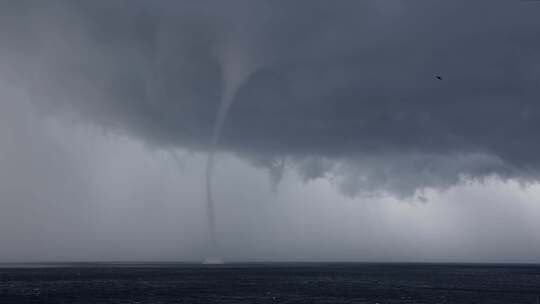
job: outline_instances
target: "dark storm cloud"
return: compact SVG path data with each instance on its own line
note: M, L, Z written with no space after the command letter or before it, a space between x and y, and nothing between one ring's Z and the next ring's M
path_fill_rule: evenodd
M268 167L277 177L285 157L307 179L333 174L347 178L340 184L346 193L353 194L374 189L409 194L417 188L452 185L463 175L481 177L496 174L506 177L528 178L537 176L540 160L540 102L540 4L519 1L383 1L116 1L22 1L1 3L2 67L10 73L10 81L32 91L46 109L68 108L98 123L142 138L156 145L202 149L209 143L221 96L227 85L224 76L240 79L220 142L220 149L233 152Z

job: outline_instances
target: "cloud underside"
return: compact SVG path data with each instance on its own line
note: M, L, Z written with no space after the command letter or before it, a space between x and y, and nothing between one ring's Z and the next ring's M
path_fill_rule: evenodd
M67 1L2 3L0 17L6 25L1 28L3 77L12 84L26 88L31 99L47 110L69 110L93 122L142 139L159 147L181 147L204 151L208 147L220 102L228 83L237 81L232 102L219 143L219 150L235 153L257 164L268 167L277 180L285 164L297 170L306 180L331 176L339 180L340 188L347 194L382 192L410 195L425 187L445 187L456 183L464 177L479 178L495 175L526 180L536 180L540 166L540 59L540 6L520 1L390 1L383 1L257 1Z

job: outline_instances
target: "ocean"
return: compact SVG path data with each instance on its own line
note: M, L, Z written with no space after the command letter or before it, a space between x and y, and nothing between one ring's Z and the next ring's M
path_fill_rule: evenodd
M0 264L0 303L153 303L352 303L517 303L540 304L540 265L451 264L345 263L275 263L207 265L183 263L62 263L56 264Z

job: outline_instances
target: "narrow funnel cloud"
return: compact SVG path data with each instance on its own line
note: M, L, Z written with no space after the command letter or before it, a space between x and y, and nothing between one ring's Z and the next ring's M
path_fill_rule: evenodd
M212 179L214 167L214 157L221 133L229 111L235 97L237 91L250 76L255 69L255 66L250 59L244 48L239 47L236 45L227 44L221 49L218 57L221 65L223 86L220 105L213 130L206 166L206 204L210 238L210 252L211 256L219 256L218 244L216 234L215 211L212 187ZM214 257L208 260L220 260Z

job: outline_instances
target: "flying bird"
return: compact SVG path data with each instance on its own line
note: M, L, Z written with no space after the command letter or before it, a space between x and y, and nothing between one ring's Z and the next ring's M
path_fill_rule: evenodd
M438 80L442 80L442 77L437 75L436 77Z

